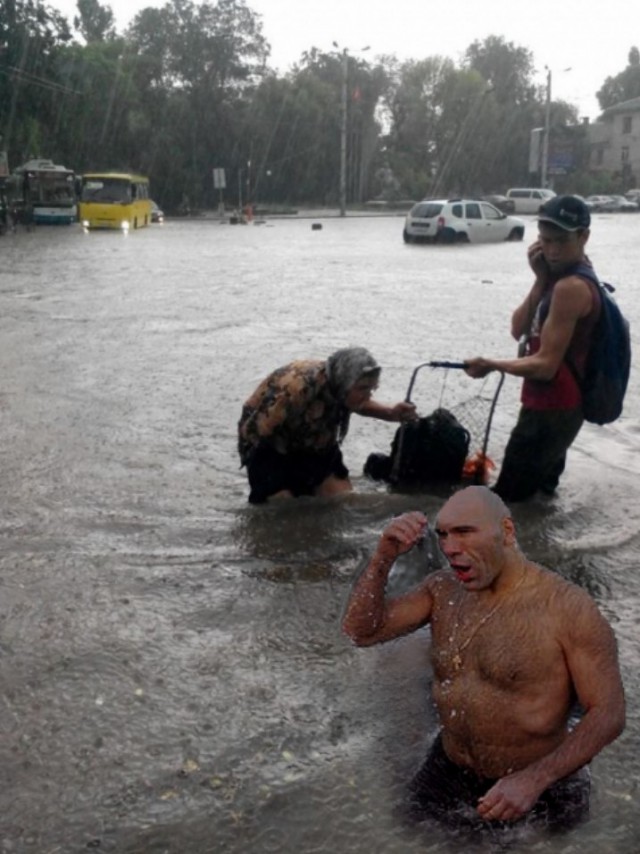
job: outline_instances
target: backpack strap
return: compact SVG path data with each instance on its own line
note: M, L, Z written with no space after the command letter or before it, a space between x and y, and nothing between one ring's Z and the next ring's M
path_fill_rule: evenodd
M563 274L563 278L569 275L574 275L588 280L595 284L599 291L605 289L612 293L616 289L608 283L601 282L592 267L584 262L579 262ZM583 393L583 377L581 377L573 361L566 355L564 360L579 388ZM603 309L601 304L601 317ZM601 303L603 298L601 295Z

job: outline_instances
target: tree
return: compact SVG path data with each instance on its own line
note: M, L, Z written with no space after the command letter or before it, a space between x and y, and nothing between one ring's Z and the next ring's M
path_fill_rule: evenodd
M607 77L601 89L596 93L601 109L604 110L618 103L640 97L640 53L637 47L631 47L628 56L628 65L623 71L616 75Z
M443 109L442 95L446 78L456 72L452 60L439 57L432 57L420 61L410 60L399 64L394 57L385 57L384 62L387 83L384 99L384 113L388 130L385 142L385 159L407 196L421 198L431 185L440 165L440 154L438 150L437 129Z
M483 42L474 41L464 54L463 66L479 72L489 90L484 106L486 114L478 137L482 146L482 153L475 172L477 183L483 190L500 190L513 183L520 183L528 178L528 155L531 130L544 124L544 95L533 83L534 66L532 53L527 49L505 41L503 37L489 36Z
M532 82L534 67L532 53L527 49L505 41L503 37L489 36L482 42L475 41L466 50L462 66L477 71L491 88L495 101L499 104L514 107L526 107L530 105L535 93L535 88Z
M36 155L51 157L81 172L90 168L133 169L150 175L154 192L167 210L175 209L186 194L192 208L217 204L210 171L217 166L227 170L228 195L238 189L242 199L335 205L339 202L342 132L346 126L348 203L384 194L417 199L427 194L479 194L527 181L530 131L545 122L545 90L532 84L533 62L530 52L496 36L471 43L461 63L435 56L401 62L394 57L377 57L374 64L347 54L347 122L343 125L344 53L309 49L286 76L268 70L269 47L263 35L261 20L243 0L169 0L162 6L143 9L123 35L115 33L111 8L97 0L78 0L77 28L86 43L73 42L67 21L39 0L6 0L0 7L0 129L9 144L11 163ZM565 127L575 126L575 110L556 101L551 104L551 139L562 140ZM640 71L640 53L634 47L629 55L628 79Z
M88 43L105 41L115 37L115 29L114 16L110 7L101 5L98 0L77 0L78 15L74 17L73 22L75 29L79 31Z
M300 62L281 80L273 74L267 75L244 106L243 141L238 144L239 165L251 159L255 182L254 191L257 195L268 194L270 200L293 203L313 201L324 204L337 204L339 199L340 153L342 122L342 90L344 75L343 54L325 53L313 48L302 55ZM380 132L374 116L381 88L379 67L371 65L360 58L348 56L347 72L347 197L349 202L361 201L369 196L369 183Z
M219 90L254 83L263 75L270 48L263 35L261 22L243 0L220 0L215 4L208 2L196 4L186 0L172 0L160 9L147 8L137 15L127 32L127 41L142 55L153 53L160 57L165 68L164 83L168 85L191 89L204 85Z
M431 57L420 61L411 61L400 64L388 58L386 64L389 83L385 103L389 129L386 141L386 161L409 198L421 198L426 195L475 194L493 187L500 187L515 170L510 147L509 125L515 129L519 120L526 123L526 131L516 134L526 139L526 147L520 157L526 163L530 123L519 116L523 107L501 104L491 82L475 68L468 65L458 69L451 59Z
M73 94L62 93L55 98L57 117L54 138L57 150L63 152L65 160L78 171L93 169L141 169L152 129L144 118L146 114L143 93L137 88L132 68L136 60L130 56L122 39L115 38L108 41L95 41L84 46L77 44L72 45L59 55L59 68Z
M11 163L22 162L30 156L42 155L43 140L47 137L46 129L56 120L53 111L55 94L65 91L64 83L59 77L56 61L60 49L72 39L67 21L61 14L38 0L6 0L0 7L0 56L2 61L0 79L0 131L3 135Z
M290 203L312 200L325 204L337 204L340 149L341 61L336 57L312 49L282 81L271 75L265 79L256 91L250 107L246 109L244 142L239 144L240 161L250 158L256 166L256 191L265 186L266 171L271 173L269 178L271 198Z
M159 9L144 9L134 20L126 35L129 48L136 58L136 74L140 74L140 82L158 94L150 104L156 124L153 135L158 147L171 138L180 154L176 178L167 190L170 202L186 193L195 207L212 200L211 167L228 164L234 157L234 149L242 127L245 103L250 102L253 90L264 75L269 48L263 35L261 22L243 0L220 0L215 4L204 2L197 5L189 0L173 0ZM164 151L156 150L153 155L154 164L166 163Z

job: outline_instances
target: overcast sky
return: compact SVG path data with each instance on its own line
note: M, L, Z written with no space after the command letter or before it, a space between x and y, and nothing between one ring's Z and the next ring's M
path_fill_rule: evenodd
M284 72L311 46L328 52L334 41L356 55L359 48L369 45L368 55L395 54L401 59L443 55L458 61L468 45L489 35L497 35L532 51L537 72L537 82L543 84L546 78L545 65L552 70L552 98L565 100L578 107L580 115L595 119L600 112L595 95L607 76L616 74L626 68L629 48L640 45L639 14L636 0L608 0L603 5L581 0L453 0L341 0L247 0L247 5L262 17L264 34L271 46L270 65ZM113 10L121 31L143 7L164 5L166 0L100 0ZM60 9L70 20L76 13L75 0L48 0L49 4Z

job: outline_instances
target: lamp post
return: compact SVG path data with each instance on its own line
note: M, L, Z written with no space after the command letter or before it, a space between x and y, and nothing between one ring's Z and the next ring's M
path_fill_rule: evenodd
M551 83L552 77L551 69L546 65L547 74L544 129L542 151L541 176L541 187L546 189L547 185L549 140L550 126Z
M346 182L347 160L347 100L348 78L348 54L346 48L342 51L342 69L343 73L342 82L342 99L341 134L340 157L340 182L339 186L340 206L340 217L346 217Z
M340 154L340 177L339 186L340 208L340 216L345 218L346 214L347 178L347 120L348 116L347 112L348 102L348 48L344 47L341 52L342 64L342 86L341 109L341 131ZM362 52L369 50L369 45L359 49ZM339 45L334 41L333 46L339 50Z

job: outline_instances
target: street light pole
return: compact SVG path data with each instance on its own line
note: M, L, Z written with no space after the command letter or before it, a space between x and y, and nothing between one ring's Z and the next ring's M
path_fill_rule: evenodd
M550 121L551 87L552 73L550 67L546 66L547 72L546 96L545 109L545 119L543 140L542 153L541 176L541 188L547 188L548 164Z
M348 80L348 54L345 47L342 52L342 104L341 127L340 164L340 184L339 188L340 202L340 217L346 217L347 157L347 102Z
M340 149L340 175L339 184L340 216L345 218L346 214L347 184L347 145L348 111L348 50L345 46L341 51L342 63L342 83L341 106L341 126ZM365 46L359 50L364 51L369 50L369 46ZM334 41L333 46L339 49L339 45Z

